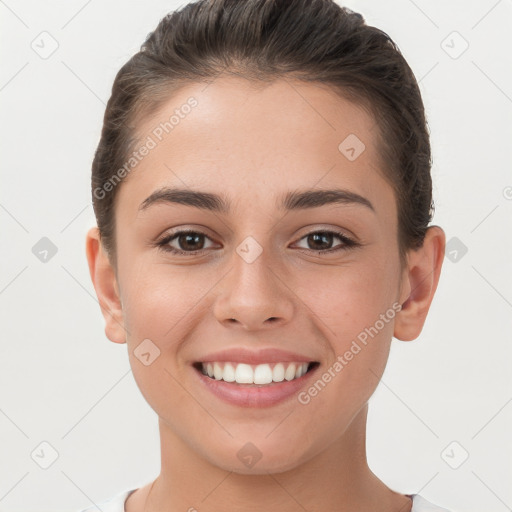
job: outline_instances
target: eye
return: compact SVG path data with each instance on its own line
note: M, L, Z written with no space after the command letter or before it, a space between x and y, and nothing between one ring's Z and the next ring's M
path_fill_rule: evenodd
M206 251L205 240L211 240L207 235L199 231L189 230L184 230L168 234L155 244L163 251L178 255L194 255ZM319 254L328 253L344 250L361 245L349 238L343 233L335 231L324 230L311 232L299 240L306 240L306 244L313 246L311 247L306 247L306 251ZM332 247L333 242L336 238L342 242L338 246Z
M156 244L164 251L182 255L189 254L195 254L205 250L204 238L210 240L208 236L201 232L190 230L182 230L166 236ZM171 245L171 243L177 244L178 248Z
M359 244L353 240L347 237L344 233L333 231L324 230L322 231L311 232L299 240L306 240L306 244L311 245L313 248L307 247L306 249L313 252L318 253L335 252L336 251L349 249L349 248L358 246ZM342 244L334 247L332 247L333 241L335 238L341 240Z

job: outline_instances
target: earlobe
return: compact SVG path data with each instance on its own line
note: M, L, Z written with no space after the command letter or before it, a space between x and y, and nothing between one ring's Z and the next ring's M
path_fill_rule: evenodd
M86 252L90 274L105 322L105 333L109 340L118 343L125 343L126 339L120 294L115 271L101 243L98 228L94 227L88 231L86 239Z
M396 317L393 337L403 341L410 341L415 339L420 335L438 284L445 251L445 232L438 226L431 226L427 230L422 248L408 252L408 262L403 279L401 292L406 296L402 303L402 308Z

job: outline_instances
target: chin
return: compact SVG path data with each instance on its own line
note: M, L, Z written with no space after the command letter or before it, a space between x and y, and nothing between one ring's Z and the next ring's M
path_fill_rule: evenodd
M269 473L281 473L292 470L301 464L305 458L304 454L299 454L295 444L287 446L283 449L283 444L281 444L281 451L278 450L278 444L261 441L258 448L257 440L255 443L248 442L241 446L236 442L235 457L226 457L226 454L231 453L231 448L224 448L218 453L212 454L210 451L208 459L214 465L226 471L233 472L242 475L265 475Z

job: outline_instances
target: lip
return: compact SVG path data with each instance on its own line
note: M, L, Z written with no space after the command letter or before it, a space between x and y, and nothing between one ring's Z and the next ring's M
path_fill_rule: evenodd
M203 363L212 362L232 362L250 364L255 365L267 363L292 362L318 362L314 357L297 354L292 352L274 348L270 348L255 350L251 350L244 348L233 348L209 354L196 361L195 364L199 362Z
M230 383L222 380L217 380L203 374L197 367L193 366L192 370L197 376L204 387L210 392L224 402L235 406L249 408L261 408L273 406L283 402L297 395L302 388L306 387L317 372L320 363L316 363L307 373L298 378L288 381L263 385Z

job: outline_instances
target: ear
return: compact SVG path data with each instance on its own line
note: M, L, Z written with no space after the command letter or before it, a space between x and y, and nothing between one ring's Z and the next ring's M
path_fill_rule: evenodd
M112 342L121 343L126 343L126 333L124 325L120 295L115 271L101 243L98 227L94 227L88 231L86 239L86 252L90 274L106 324L105 329L105 334Z
M444 231L438 226L431 226L427 230L422 248L409 251L407 259L407 267L403 271L400 301L402 308L395 318L394 332L393 337L403 341L410 341L416 339L421 332L437 287L444 258L446 240Z

